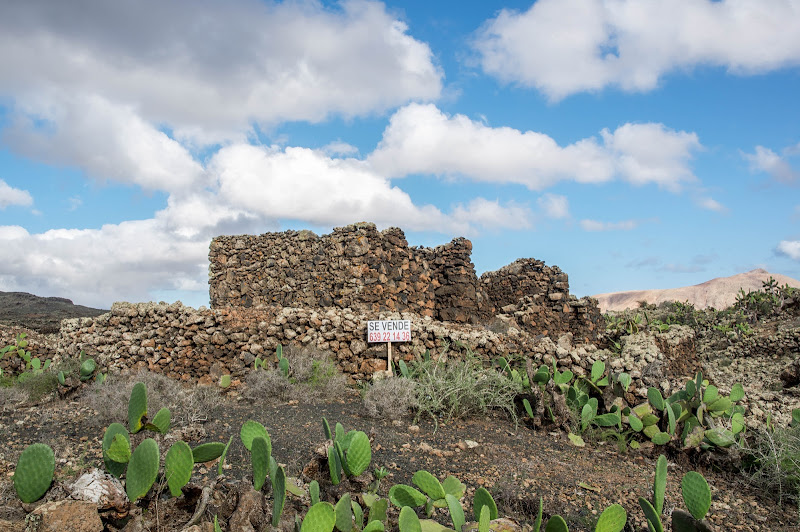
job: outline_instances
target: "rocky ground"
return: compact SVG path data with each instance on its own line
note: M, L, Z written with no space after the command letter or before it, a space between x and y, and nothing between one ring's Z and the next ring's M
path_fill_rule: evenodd
M177 430L192 446L207 441L226 441L249 418L265 424L272 438L274 455L286 468L288 476L303 478L303 471L324 439L321 423L322 416L368 433L372 439L374 467L384 466L390 473L378 490L384 496L393 483L409 483L415 471L425 468L441 479L452 473L468 486L467 503L477 487L487 487L497 499L502 514L529 528L535 518L539 497L543 497L545 521L550 515L563 515L572 530L592 530L601 511L611 503L620 503L629 511L630 530L645 530L638 499L641 495L650 499L656 458L662 450L649 445L622 453L613 442L594 441L581 449L570 444L564 433L537 431L499 415L435 425L430 421L405 418L395 422L364 417L359 397L319 404L279 404L265 408L234 397L234 393L207 413L207 420L189 423ZM91 404L81 400L69 400L4 412L0 428L0 514L3 530L21 530L27 513L45 502L64 499L78 475L102 464L101 450L103 429ZM780 508L772 497L749 486L741 475L717 469L708 463L670 452L666 506L681 508L680 479L687 470L696 469L706 476L714 492L709 521L720 530L795 530L796 507ZM200 489L217 478L216 462L195 468L191 484L183 498L170 499L163 485L133 507L131 524L123 530L181 530L193 514ZM18 454L31 441L51 444L57 455L56 483L43 501L25 506L14 497L10 479ZM218 484L203 521L218 513L226 530L249 530L231 527L239 502L248 498L241 490L251 481L248 454L236 437L229 455L223 481ZM294 497L286 512L285 530L292 530L292 515L308 504ZM334 503L337 491L320 475L323 497L328 493ZM104 530L115 530L125 522L107 519ZM125 417L125 405L120 405L120 417ZM440 512L439 519L446 523L446 514ZM264 509L261 516L268 517L269 509Z

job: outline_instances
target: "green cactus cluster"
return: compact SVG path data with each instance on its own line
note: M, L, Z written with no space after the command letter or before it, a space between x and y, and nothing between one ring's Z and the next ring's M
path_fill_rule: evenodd
M576 377L570 370L559 371L554 360L552 367L543 364L535 372L529 364L526 379L510 366L506 358L499 358L495 364L509 377L537 388L536 396L544 403L542 410L554 420L552 408L553 394L562 394L567 407L574 413L580 433L593 427L606 430L605 434L613 434L622 442L636 448L642 438L660 446L678 439L683 447L709 450L718 447L728 447L741 440L745 428L744 407L738 404L744 396L743 387L738 383L733 386L729 395L723 395L716 386L709 384L700 373L685 382L685 386L665 399L658 388L652 387L647 390L647 401L631 407L625 400L632 380L628 373L607 373L605 363L598 360L593 363L589 375ZM521 402L527 416L533 420L535 412L528 397L523 397ZM583 441L578 434L571 434L571 439L580 445Z
M336 423L333 433L327 420L324 416L322 419L323 429L326 439L331 440L331 444L328 447L328 464L332 483L337 486L344 477L353 477L358 476L368 469L372 459L371 444L367 435L362 431L352 430L345 433L344 427L340 423Z

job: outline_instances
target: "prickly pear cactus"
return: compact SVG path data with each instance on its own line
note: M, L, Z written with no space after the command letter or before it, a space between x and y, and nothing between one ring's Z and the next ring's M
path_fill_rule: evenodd
M255 437L261 437L269 442L270 438L264 426L260 423L252 420L247 420L242 426L240 432L240 437L244 445L248 451L252 451L252 443Z
M465 515L462 507L458 499L454 495L447 493L445 497L453 526L456 531L461 531L466 521Z
M128 419L129 429L131 433L136 433L143 428L142 419L147 415L147 401L146 388L144 383L138 382L133 387L129 401L128 410Z
M83 381L90 379L96 368L96 363L92 358L87 358L81 363L79 371L80 375L80 380Z
M549 519L545 528L545 532L568 532L568 528L565 520L561 516L557 515Z
M319 502L320 488L319 484L316 480L312 480L309 485L309 493L312 506Z
M667 460L664 455L660 455L657 462L655 477L653 487L654 496L653 498L654 508L658 515L662 515L666 488L667 474Z
M114 462L124 464L129 462L131 455L131 451L129 439L127 438L127 434L116 434L110 446L105 453L108 458Z
M421 523L415 511L410 507L405 506L401 509L398 520L398 527L400 532L422 532Z
M160 456L158 445L153 439L148 438L138 445L131 456L127 471L126 484L126 492L128 497L131 501L135 501L139 498L147 494L157 477L159 468Z
M254 489L260 491L266 479L269 465L269 461L270 455L267 440L259 435L252 440L251 459L253 475Z
M189 481L194 463L192 450L186 442L182 441L176 441L170 448L165 457L165 472L169 489L172 496L177 497L182 494L182 489Z
M355 431L350 441L346 454L347 465L349 470L350 475L357 476L364 472L369 466L372 458L370 441L368 436L363 431Z
M339 454L333 445L328 448L328 459L329 469L332 485L338 485L341 481L341 477L342 467Z
M682 494L687 508L694 518L698 520L702 520L708 512L711 502L711 492L707 482L701 474L694 471L689 471L684 476L681 483Z
M41 443L36 443L25 448L21 454L16 466L13 479L14 488L19 498L25 503L32 503L40 499L48 490L52 482L55 469L55 459L53 451L48 445Z
M498 510L495 502L490 493L484 487L476 489L473 502L473 510L476 520L480 520L481 509L485 506L489 508L490 521L498 518Z
M649 501L641 497L639 499L639 503L645 515L650 529L654 532L664 532L663 525L661 521L660 515L655 509Z
M271 477L273 496L273 510L271 523L273 527L278 527L283 510L286 498L286 477L283 468L279 466ZM350 532L349 530L341 532ZM349 508L349 501L348 503L348 510Z
M407 506L415 508L423 506L427 501L426 496L414 488L410 486L402 484L396 484L390 488L389 495L390 501L396 506L400 508Z
M161 408L156 414L151 422L146 424L145 427L149 430L163 434L166 434L169 429L171 418L171 411L167 408Z
M303 520L300 528L300 532L332 532L335 524L335 513L333 505L327 502L318 502L311 507Z
M333 434L330 428L330 426L326 418L324 417L323 416L322 421L323 429L325 437L328 441L333 439Z
M127 464L117 462L108 457L107 453L112 444L114 439L117 434L123 435L130 443L127 429L119 423L112 423L106 430L103 439L103 457L106 470L118 479L125 471Z
M443 499L445 495L445 492L443 487L436 477L427 471L421 470L415 473L412 478L413 483L419 487L425 494L433 500Z
M627 514L624 508L618 504L613 504L605 509L602 513L595 528L595 532L621 532L625 526L627 519Z
M226 445L220 442L208 442L197 446L192 450L194 463L202 463L214 460L222 455L225 450Z
M353 528L353 524L352 501L349 493L345 493L336 504L334 509L335 511L335 528L341 532L351 532Z

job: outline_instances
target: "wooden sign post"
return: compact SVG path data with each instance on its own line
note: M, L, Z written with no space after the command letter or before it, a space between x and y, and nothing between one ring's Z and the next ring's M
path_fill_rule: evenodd
M394 342L406 342L411 340L411 320L376 320L367 322L368 343L380 343L385 342L387 345L387 368L389 375L393 375L392 362L392 349L391 344Z

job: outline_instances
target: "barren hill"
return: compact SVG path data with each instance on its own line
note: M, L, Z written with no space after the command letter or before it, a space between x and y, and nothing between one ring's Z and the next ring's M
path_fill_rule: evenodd
M600 294L592 296L598 300L601 312L616 311L638 307L640 300L652 304L657 304L667 301L687 301L693 304L698 308L706 308L711 307L719 309L725 308L733 304L740 289L746 292L762 289L762 283L772 277L782 286L786 283L790 286L800 288L800 281L781 274L772 274L763 269L756 269L751 271L727 277L716 278L697 285L668 289L657 289L619 292Z
M25 292L0 292L0 324L19 326L28 328L44 334L58 332L61 320L68 318L97 316L108 311L73 304L69 299L57 297L41 297Z

